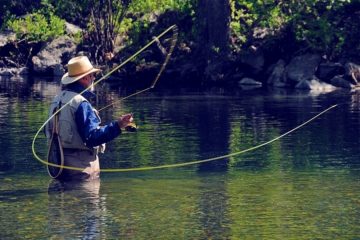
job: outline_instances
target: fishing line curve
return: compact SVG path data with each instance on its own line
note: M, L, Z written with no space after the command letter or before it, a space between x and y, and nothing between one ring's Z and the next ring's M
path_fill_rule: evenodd
M229 157L236 156L248 152L252 151L270 144L284 137L301 128L315 120L327 112L338 106L340 104L336 104L329 107L301 124L290 130L268 141L252 147L236 152L216 157L209 158L201 160L196 160L188 162L179 163L162 165L158 166L151 166L143 167L129 168L107 169L101 169L100 172L129 172L140 171L153 170L164 169L168 168L183 167L198 164L209 162L217 160L223 160ZM79 168L64 166L64 168L74 170L82 171L83 169ZM41 161L42 163L47 164L51 166L60 167L59 165L49 163Z

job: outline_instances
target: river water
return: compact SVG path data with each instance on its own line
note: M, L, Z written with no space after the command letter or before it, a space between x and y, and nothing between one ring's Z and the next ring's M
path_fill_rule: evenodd
M360 95L355 92L338 91L324 94L271 89L235 90L212 89L199 91L178 89L173 91L157 89L129 99L101 112L104 123L123 113L132 112L139 127L138 133L126 133L107 145L107 152L100 156L102 169L119 169L179 163L210 158L240 151L267 142L294 128L335 103L340 105L298 130L270 144L255 150L216 161L179 168L133 172L102 173L101 181L74 185L61 183L51 180L47 174L46 167L33 156L31 146L34 135L46 119L49 102L59 89L58 83L44 79L26 80L1 78L0 83L0 239L360 239ZM97 102L99 108L132 92L102 84ZM42 159L46 159L46 143L42 132L35 141L35 151Z

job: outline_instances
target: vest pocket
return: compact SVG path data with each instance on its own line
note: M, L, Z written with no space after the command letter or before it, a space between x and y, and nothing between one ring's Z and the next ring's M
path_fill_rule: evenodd
M66 120L60 120L59 123L60 133L60 137L63 143L67 144L71 144L73 143L72 141L74 136L71 124L71 122Z

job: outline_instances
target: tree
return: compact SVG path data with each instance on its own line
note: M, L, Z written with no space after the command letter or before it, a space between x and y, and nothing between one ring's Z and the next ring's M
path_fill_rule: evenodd
M96 63L101 63L111 59L114 55L115 46L115 42L120 33L120 25L124 17L129 5L132 0L93 0L92 7L90 11L90 20L87 32L85 36L85 42L90 45L91 53L92 57L95 59Z
M226 56L229 51L230 25L230 5L229 0L198 0L197 11L197 30L198 42L202 49L202 54L205 54L206 58L209 60L216 56Z

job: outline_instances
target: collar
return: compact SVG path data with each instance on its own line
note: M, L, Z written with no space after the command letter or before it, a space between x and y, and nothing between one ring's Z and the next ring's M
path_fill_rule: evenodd
M84 91L86 88L82 86L82 85L77 82L70 84L65 86L64 90L72 91L73 92L80 93ZM88 90L83 93L82 94L82 96L89 100L95 97L96 95L92 92Z

